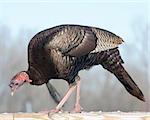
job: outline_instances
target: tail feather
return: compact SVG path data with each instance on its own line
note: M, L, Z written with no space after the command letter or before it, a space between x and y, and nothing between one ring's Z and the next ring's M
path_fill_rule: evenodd
M105 52L107 52L107 54L104 61L101 64L102 66L110 72L114 74L123 85L130 94L134 96L143 101L145 101L145 100L144 96L142 92L137 85L132 79L128 73L127 72L122 65L123 61L121 58L120 53L119 55L119 51L117 48L113 49Z
M144 96L142 92L137 85L132 79L128 73L126 71L122 65L121 64L117 67L119 68L114 72L114 74L118 79L124 86L129 93L134 96L143 101L145 101L145 100Z

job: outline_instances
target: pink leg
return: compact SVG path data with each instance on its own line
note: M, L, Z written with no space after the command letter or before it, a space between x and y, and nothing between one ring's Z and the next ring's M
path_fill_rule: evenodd
M81 112L80 99L80 85L81 83L80 78L81 77L77 76L77 87L76 96L76 100L74 108L72 111L73 113L77 113Z
M55 112L53 113L59 112L59 111L62 107L66 101L67 101L71 94L74 90L76 87L76 85L72 85L72 87L71 85L69 89L65 95L56 107L55 109L50 110L50 112Z

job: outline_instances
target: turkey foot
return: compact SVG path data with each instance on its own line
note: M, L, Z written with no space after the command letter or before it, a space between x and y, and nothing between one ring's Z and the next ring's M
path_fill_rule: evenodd
M74 109L70 112L73 113L81 113L81 108L80 104L76 104L74 107Z
M54 108L54 109L42 111L38 112L41 113L45 114L52 113L57 113L62 110L58 109Z
M59 109L53 108L55 109L52 109L48 112L51 113L56 113L60 111L60 109Z

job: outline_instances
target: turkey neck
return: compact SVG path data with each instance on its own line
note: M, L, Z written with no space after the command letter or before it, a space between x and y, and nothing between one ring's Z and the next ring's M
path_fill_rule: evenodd
M27 74L28 72L29 77L32 81L31 84L36 85L41 85L48 82L48 78L45 77L43 73L35 68L36 67L30 66L28 69Z

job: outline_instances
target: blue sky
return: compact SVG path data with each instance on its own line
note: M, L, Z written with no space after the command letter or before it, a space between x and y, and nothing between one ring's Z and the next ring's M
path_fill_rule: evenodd
M129 0L131 1L125 0L98 0L79 0L75 1L57 0L51 0L47 1L45 0L41 1L37 0L35 3L35 0L30 0L23 1L15 0L0 0L0 26L4 25L8 26L11 31L12 36L17 36L20 32L21 29L29 30L33 31L33 35L42 30L56 25L65 24L79 24L99 27L105 29L106 29L122 37L128 46L130 46L135 45L135 40L136 42L133 26L136 25L140 25L141 23L141 27L139 31L143 29L147 25L148 21L148 2L145 1L147 0ZM138 46L137 42L136 46Z
M110 31L120 36L124 39L126 45L120 47L122 55L124 59L128 59L128 50L124 51L124 48L128 49L128 46L134 50L130 57L130 62L136 65L141 59L137 50L137 47L139 50L142 44L137 42L135 33L134 26L135 25L140 27L138 31L142 33L147 26L149 22L150 24L148 17L148 13L150 13L150 9L148 7L149 2L145 0L111 0L78 0L74 1L58 0L48 0L50 1L42 0L44 1L36 0L29 0L23 1L15 0L0 0L0 26L7 25L11 31L11 34L15 37L20 33L21 29L29 30L33 31L33 36L38 32L42 30L56 25L65 24L79 24L99 27ZM143 43L145 40L148 44L148 40L144 39Z
M70 2L64 1L62 0L61 2L57 1L42 2L26 1L21 2L13 1L15 2L10 2L6 0L5 2L0 1L0 23L9 26L14 33L16 33L22 28L28 29L32 29L36 31L39 31L46 28L61 24L71 23L72 24L80 24L100 27L108 30L112 31L126 39L130 39L127 37L133 37L132 34L131 26L137 19L142 22L146 22L147 20L147 8L148 10L147 4L144 0L140 2L139 0L130 2L128 1L113 1L109 2L108 0L104 2L104 1L99 2L97 1L92 2L92 1L85 2L85 0L80 2L78 1Z
M86 0L88 1L83 0L71 1L61 0L57 1L53 0L45 1L37 1L33 0L21 1L14 1L6 0L4 1L0 0L0 25L7 25L10 29L12 33L13 36L17 36L17 34L19 34L21 29L25 29L34 31L33 35L42 30L56 25L65 24L79 24L99 27L110 31L115 33L123 38L127 45L131 45L131 46L135 44L135 35L133 27L136 23L136 25L140 25L141 23L141 31L147 25L148 21L148 4L149 3L144 0L129 0L131 1L123 0L104 0L106 1L98 0ZM138 47L138 42L137 45Z

